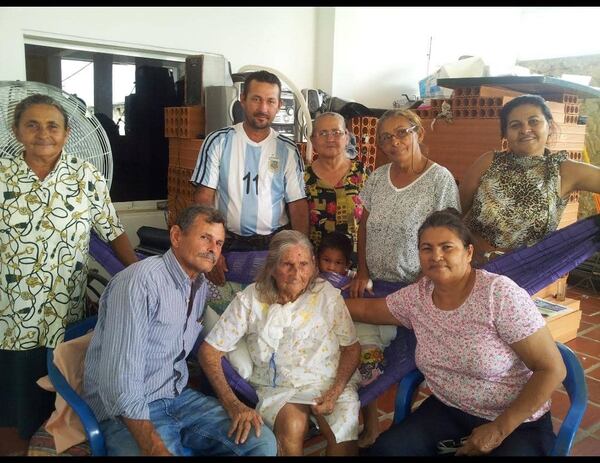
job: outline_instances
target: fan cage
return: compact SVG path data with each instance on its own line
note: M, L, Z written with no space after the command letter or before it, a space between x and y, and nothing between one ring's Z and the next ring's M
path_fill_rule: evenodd
M69 117L68 123L70 131L64 150L68 155L72 155L82 160L90 162L105 178L110 189L113 172L113 167L111 147L107 134L96 117L92 115L77 97L51 85L29 81L0 81L0 157L12 157L22 152L23 146L15 137L13 129L15 107L22 100L30 95L41 94L50 96L63 106Z

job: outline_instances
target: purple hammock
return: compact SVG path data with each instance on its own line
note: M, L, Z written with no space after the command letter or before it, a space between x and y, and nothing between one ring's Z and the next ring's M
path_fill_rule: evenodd
M518 248L485 264L482 268L491 272L508 276L531 295L550 284L582 263L592 255L600 250L600 215L595 215L553 232L534 246ZM366 405L399 381L405 374L416 368L414 357L416 341L413 331L398 326L397 336L384 351L385 366L384 373L374 381L358 390L361 406ZM252 284L256 272L265 261L267 251L224 253L229 270L227 274L228 280L244 284ZM90 241L90 255L112 275L121 270L123 266L114 254L110 246L93 234ZM222 364L226 378L234 391L247 402L254 406L259 400L253 387L237 373L224 356ZM381 281L373 281L373 297L384 297L407 285L403 283ZM348 278L335 274L323 274L334 286L339 287L348 282ZM347 291L343 291L344 298L348 296Z

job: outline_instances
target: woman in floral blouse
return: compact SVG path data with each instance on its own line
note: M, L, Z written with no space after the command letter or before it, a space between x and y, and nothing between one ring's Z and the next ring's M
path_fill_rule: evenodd
M358 196L364 184L368 174L360 161L349 159L346 153L349 138L344 118L338 113L328 112L320 115L315 119L311 139L314 149L319 156L314 162L306 167L305 176L306 192L309 205L309 237L314 246L318 247L323 236L328 233L336 231L346 234L352 238L354 247L353 260L356 263L358 225L363 211L362 202Z
M555 442L550 410L552 393L564 379L566 372L561 356L543 319L528 293L507 277L471 267L474 249L472 237L456 209L450 208L430 214L417 231L417 248L423 278L384 298L345 299L353 320L368 323L402 325L414 331L417 342L415 360L432 393L418 408L403 421L393 425L380 436L368 452L367 456L436 456L443 448L443 441L450 440L462 444L455 455L472 456L488 454L492 456L544 456L549 454Z

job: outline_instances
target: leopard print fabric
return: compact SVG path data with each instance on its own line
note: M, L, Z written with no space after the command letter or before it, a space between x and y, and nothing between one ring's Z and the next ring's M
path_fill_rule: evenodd
M496 151L491 165L481 178L479 187L474 197L472 207L465 220L468 227L478 234L494 247L512 249L525 245L530 246L540 241L549 233L556 229L569 197L560 198L560 166L568 157L567 151L562 151L553 153L546 149L542 156L517 155L513 153Z

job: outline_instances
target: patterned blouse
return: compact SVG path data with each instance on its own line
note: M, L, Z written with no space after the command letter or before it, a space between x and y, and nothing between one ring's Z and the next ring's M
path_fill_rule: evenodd
M112 241L124 232L110 199L106 182L100 173L90 164L63 153L54 169L41 182L26 163L22 155L0 160L0 348L7 350L30 350L41 346L54 347L62 341L66 325L82 318L86 283L89 240L92 227L105 241Z
M473 200L473 204L465 219L468 227L478 234L494 247L512 249L525 245L530 246L540 241L549 233L556 230L569 197L560 198L560 166L568 157L567 151L553 152L546 150L542 156L517 155L510 152L495 152L491 165L483 175Z
M306 191L309 208L309 237L316 249L319 245L322 237L326 234L336 231L346 234L352 238L354 247L353 256L354 261L357 250L357 239L358 225L362 215L363 207L359 194L363 187L369 173L362 163L354 159L346 176L334 187L320 179L314 172L311 165L306 166L304 179L306 186Z
M417 367L421 370L433 394L446 405L457 408L469 414L493 421L512 404L532 375L532 371L518 357L511 345L526 338L545 326L545 322L528 293L507 277L482 270L476 270L475 284L470 294L460 307L452 310L441 310L432 303L433 282L426 276L417 282L387 296L386 303L392 315L408 328L414 330L417 341L415 357ZM551 402L547 401L525 421L537 420L550 409Z
M412 282L417 278L420 268L417 231L428 215L435 211L442 210L448 207L453 207L460 211L460 205L457 185L450 171L437 163L432 163L423 173L409 184L401 188L395 187L390 178L391 163L381 166L372 173L360 195L365 208L369 213L366 225L367 234L366 241L366 259L371 279L376 280Z

